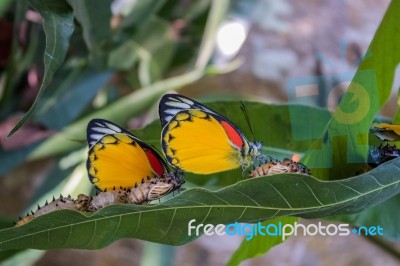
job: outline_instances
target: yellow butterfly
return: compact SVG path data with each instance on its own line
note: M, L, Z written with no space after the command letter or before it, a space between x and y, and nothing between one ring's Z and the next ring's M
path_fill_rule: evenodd
M373 123L371 127L371 132L375 134L380 140L385 141L395 141L399 139L400 139L400 125L385 123Z
M130 191L130 201L139 204L159 198L179 188L184 182L182 177L179 172L174 173L170 172L168 167L164 160L160 157L154 149L124 129L109 121L101 119L94 119L89 122L87 130L87 139L89 147L89 153L87 165L90 181L101 191L117 189L125 189Z
M168 162L174 167L181 170L198 174L209 174L234 169L241 166L244 170L258 158L262 158L261 151L262 145L258 142L249 142L240 130L230 121L221 115L199 103L187 97L176 94L167 94L162 97L159 106L159 113L162 126L161 141L162 150Z

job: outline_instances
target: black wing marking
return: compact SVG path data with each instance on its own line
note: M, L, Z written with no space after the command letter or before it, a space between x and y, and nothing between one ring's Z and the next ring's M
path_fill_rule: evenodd
M90 149L94 144L96 144L100 139L106 135L118 133L124 133L132 136L133 137L128 131L122 128L110 121L102 119L93 119L88 123L87 130L87 141ZM135 140L137 139L136 137Z
M219 116L223 118L223 120L228 120L217 113L198 102L194 100L179 94L165 94L161 99L159 105L159 114L161 122L162 127L169 123L174 116L178 113L184 110L191 109L199 109L204 111L207 113L216 115L217 117Z
M178 94L165 94L161 99L159 105L159 114L162 128L171 121L176 114L182 111L189 109L198 109L203 111L212 116L219 121L224 121L230 124L241 136L246 142L247 140L243 133L237 127L237 126L228 119L222 115L214 111L200 103L194 100L182 95Z
M155 149L130 133L130 132L110 121L103 119L93 119L88 123L87 132L87 140L89 147L89 149L95 144L102 138L106 135L116 134L117 133L121 133L126 134L133 138L144 150L151 150L152 152L162 164L167 171L168 167L166 163Z

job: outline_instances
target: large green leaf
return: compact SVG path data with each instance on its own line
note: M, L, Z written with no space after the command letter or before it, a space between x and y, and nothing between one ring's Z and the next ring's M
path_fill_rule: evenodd
M350 89L340 106L341 110L333 115L334 119L325 135L327 140L331 139L333 143L326 142L308 156L304 162L308 165L317 164L321 165L324 161L332 160L331 169L313 169L313 173L320 178L330 179L334 178L352 176L359 165L353 163L365 159L368 148L368 144L372 145L376 138L369 139L368 132L374 117L386 102L391 94L395 74L400 62L400 30L399 26L400 16L400 1L392 1L371 43L366 56L359 68L352 82L360 85L365 92L364 97L360 97L362 93ZM385 229L385 237L400 240L400 232L397 221L399 199L399 195L384 203L356 214L337 217L341 221L353 223L357 225L380 225ZM397 124L400 120L400 112L398 112L393 122ZM362 118L362 114L366 116L356 123L350 123L352 119ZM356 115L356 110L361 110L361 116ZM363 102L371 103L360 108ZM348 121L341 118L348 116ZM342 106L346 104L350 105L348 107ZM352 104L354 109L350 110Z
M65 1L41 0L30 0L30 4L37 10L44 19L43 26L46 36L46 47L44 53L44 76L37 96L33 104L24 116L7 136L10 136L23 125L32 114L35 109L38 102L51 81L54 74L59 67L63 62L66 55L69 44L69 40L74 30L74 25L73 21L74 17L70 7Z
M115 205L109 206L91 215L68 210L57 211L37 218L22 227L7 229L0 231L0 250L28 248L42 249L61 248L76 248L95 249L103 247L120 238L129 237L173 245L181 245L195 239L194 234L188 236L188 222L195 218L197 223L226 224L236 222L255 222L281 216L293 215L308 218L316 218L330 216L336 214L354 213L382 202L400 192L400 177L397 172L400 167L400 158L384 164L368 173L344 180L332 181L322 181L306 175L286 174L244 180L215 192L200 188L189 189L177 196L160 204L144 206L138 205Z
M367 53L360 65L352 80L351 84L342 99L327 130L321 139L312 148L304 162L309 166L313 168L313 174L318 177L327 179L342 178L352 176L355 171L359 166L357 163L363 163L366 159L369 146L368 134L371 123L380 109L386 102L390 95L394 78L395 70L400 62L400 29L398 25L400 18L400 1L392 1L371 43ZM344 81L348 81L352 78L347 76L352 73L341 73L347 74Z
M400 212L398 211L400 204L400 195L396 195L396 196L378 205L355 214L345 215L334 217L332 217L333 219L353 224L357 226L373 226L380 225L384 230L384 234L385 238L393 239L400 242L400 233L399 228Z
M47 126L47 128L61 130L64 126L69 124L82 114L85 109L93 99L97 93L111 77L112 73L111 71L103 72L94 72L90 70L81 70L82 74L76 78L75 82L65 91L49 99L46 103L46 105L41 107L36 116L36 120Z
M95 1L87 0L66 0L72 7L76 18L83 28L83 37L92 57L94 65L100 68L105 67L107 52L107 42L109 42L111 38L111 6L112 0Z

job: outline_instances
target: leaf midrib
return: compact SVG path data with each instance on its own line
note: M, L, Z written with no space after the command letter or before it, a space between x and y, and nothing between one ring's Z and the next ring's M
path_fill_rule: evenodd
M83 221L72 224L59 226L44 230L35 232L30 234L25 234L5 241L0 243L1 246L9 242L47 232L49 233L54 230L58 230L66 228L85 224L110 219L117 218L122 219L122 217L129 215L134 215L137 213L140 215L147 212L162 211L176 210L181 209L208 208L212 209L213 208L243 208L250 209L275 210L279 212L282 211L304 211L316 209L327 208L331 206L339 205L356 200L367 195L394 185L400 182L400 179L385 185L381 185L377 182L378 186L380 186L365 193L354 196L356 197L351 197L345 200L339 201L334 203L326 204L322 206L318 206L303 208L276 208L260 206L254 206L232 205L214 205L210 206L206 205L202 206L187 206L169 207L153 210L155 209L141 210L136 210L132 212L102 217L96 219ZM205 190L209 192L208 190L200 188L196 188L200 190ZM180 195L187 193L191 190L188 190ZM119 204L117 205L127 206L123 204ZM372 174L371 176L376 180L376 179ZM75 211L76 212L82 214L81 212ZM92 216L96 214L94 212ZM211 194L216 195L211 192Z

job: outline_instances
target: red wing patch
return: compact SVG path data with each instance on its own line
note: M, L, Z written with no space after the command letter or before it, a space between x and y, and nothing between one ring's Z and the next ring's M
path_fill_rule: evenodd
M152 168L159 177L162 177L164 173L164 167L162 163L161 163L159 159L154 153L154 152L148 149L145 149L145 152L148 159Z
M243 147L243 139L239 132L229 123L225 121L219 121L226 132L231 142L240 149Z

